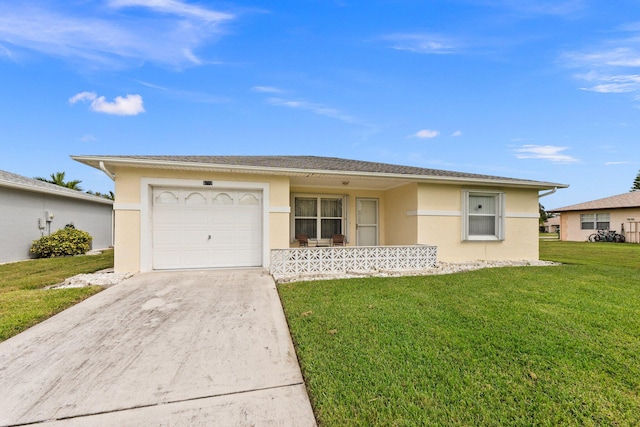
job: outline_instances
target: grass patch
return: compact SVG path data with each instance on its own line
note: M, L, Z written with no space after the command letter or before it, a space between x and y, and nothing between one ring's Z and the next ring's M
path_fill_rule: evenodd
M600 244L541 241L541 258L566 263L557 267L529 267L497 268L440 276L333 280L279 285L279 289L318 422L323 426L506 425L587 425L640 425L640 245Z
M113 266L113 251L109 250L99 255L41 259L0 265L0 341L5 340L100 291L101 287L95 286L83 288L43 290L44 287L62 282L67 278L82 273L90 273Z
M559 239L559 237L558 233L545 233L541 232L540 234L539 232L539 238L542 239Z

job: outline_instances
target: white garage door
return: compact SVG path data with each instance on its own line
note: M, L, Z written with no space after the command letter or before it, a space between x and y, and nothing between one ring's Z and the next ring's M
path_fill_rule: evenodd
M249 267L262 265L262 192L254 190L199 190L160 188L155 188L153 192L152 222L153 228L153 269L211 268L209 267Z

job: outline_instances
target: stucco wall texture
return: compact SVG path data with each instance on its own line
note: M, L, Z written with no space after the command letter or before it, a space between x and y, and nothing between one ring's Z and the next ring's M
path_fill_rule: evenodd
M36 192L26 191L2 187L0 191L0 205L2 212L2 221L0 221L0 263L30 259L29 250L33 242L43 236L52 233L72 222L76 228L87 232L93 237L92 248L97 249L104 249L113 245L113 227L112 204L103 204L77 199ZM51 219L44 216L47 212L52 215Z

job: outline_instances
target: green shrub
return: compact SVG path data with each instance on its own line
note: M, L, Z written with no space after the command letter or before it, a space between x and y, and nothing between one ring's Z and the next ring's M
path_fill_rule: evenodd
M48 236L45 236L33 242L30 252L40 258L45 258L76 255L83 254L90 250L92 239L91 235L87 232L75 229L74 225L70 224Z

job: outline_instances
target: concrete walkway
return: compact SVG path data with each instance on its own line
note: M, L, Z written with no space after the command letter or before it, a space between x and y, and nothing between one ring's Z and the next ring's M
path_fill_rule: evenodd
M220 271L164 272L144 273L118 284L0 344L0 426L37 424L44 426L253 426L314 426L315 422L277 292L273 280L263 270L225 270Z

